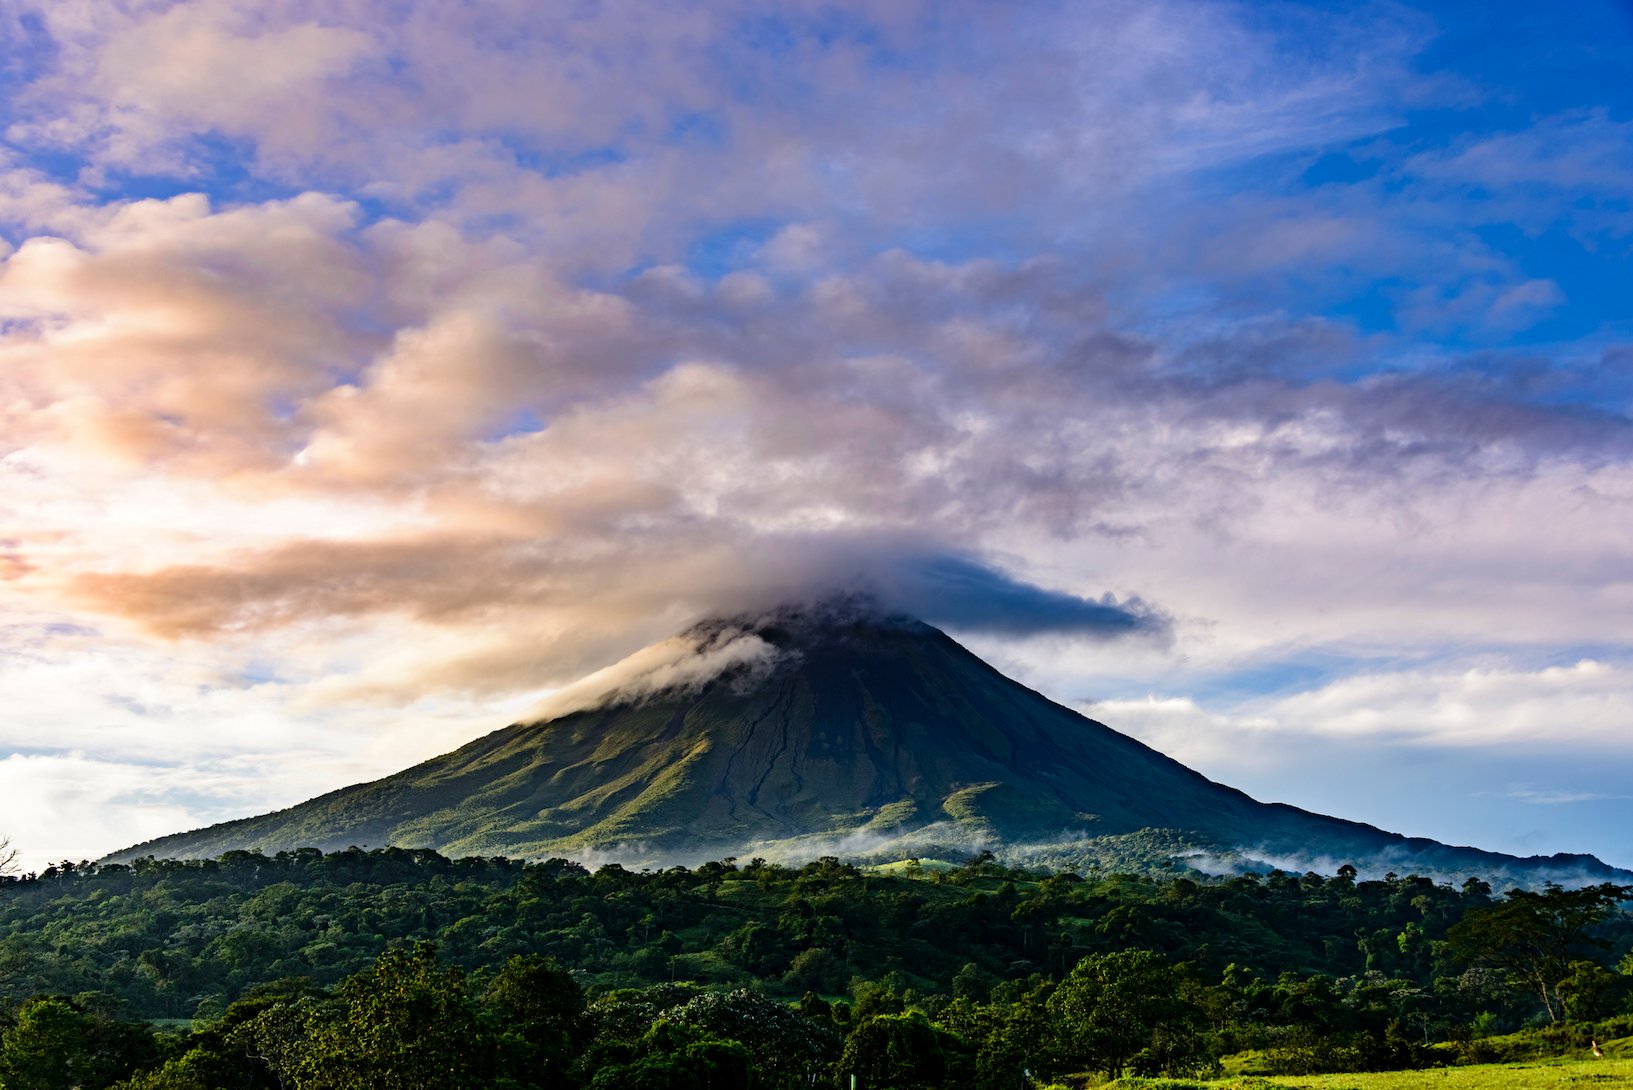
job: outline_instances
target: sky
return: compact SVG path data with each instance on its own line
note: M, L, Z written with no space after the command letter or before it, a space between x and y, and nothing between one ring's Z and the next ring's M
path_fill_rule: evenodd
M529 0L0 0L0 825L31 868L294 802L412 764L507 723L557 689L711 613L861 580L898 596L1016 678L1249 793L1418 835L1521 854L1581 851L1633 868L1633 3L1238 3L1204 0L533 3Z

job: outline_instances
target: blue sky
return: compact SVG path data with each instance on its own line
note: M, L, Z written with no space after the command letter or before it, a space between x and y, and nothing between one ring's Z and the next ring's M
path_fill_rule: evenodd
M451 749L566 684L711 611L865 580L939 607L954 632L1024 681L1251 793L1418 834L1517 852L1588 851L1633 867L1633 427L1633 4L1229 4L1210 0L1052 4L487 4L11 1L0 5L0 486L0 823L34 865L289 803Z

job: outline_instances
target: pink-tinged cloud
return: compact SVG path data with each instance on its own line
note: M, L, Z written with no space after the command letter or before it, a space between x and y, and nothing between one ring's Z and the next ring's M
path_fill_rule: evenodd
M277 716L327 724L355 709L358 736L396 738L388 707L518 707L709 612L861 583L957 627L1023 673L1130 694L1311 655L1344 659L1354 682L1304 685L1305 737L1330 738L1377 708L1434 717L1392 685L1464 687L1471 659L1535 679L1541 660L1614 659L1627 644L1630 474L1626 321L1601 286L1627 248L1627 129L1608 80L1599 101L1509 109L1501 125L1476 122L1506 100L1431 47L1456 19L1399 5L1341 13L1184 0L1074 4L588 4L180 0L121 5L55 0L0 12L0 96L0 605L12 633L74 632L53 648L115 707L126 650L175 709L165 731L195 712L276 752ZM69 746L43 697L4 745ZM1197 696L1198 713L1232 737L1252 729ZM175 695L190 686L234 697L197 710ZM348 753L340 727L314 752Z

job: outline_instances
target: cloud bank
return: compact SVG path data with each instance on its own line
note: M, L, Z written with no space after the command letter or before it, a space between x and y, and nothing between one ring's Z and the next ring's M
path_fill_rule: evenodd
M12 3L1 14L0 257L0 677L29 677L47 638L78 686L113 706L131 682L206 694L197 731L173 701L140 723L33 695L0 746L115 761L133 739L184 764L211 733L265 755L291 730L345 771L383 770L720 610L852 580L953 631L1063 696L1184 699L1237 727L1259 713L1223 691L1315 657L1346 664L1280 713L1307 736L1412 740L1459 730L1444 708L1395 700L1429 675L1460 693L1469 669L1521 675L1591 658L1622 676L1630 604L1625 526L1633 492L1633 337L1623 301L1633 146L1616 52L1583 49L1627 28L1591 3L1569 24L1527 23L1568 65L1527 85L1456 12L1406 5L1321 13L1194 0L1036 4L585 5L179 0L135 5ZM1507 736L1465 724L1468 748L1561 736L1619 750L1632 727L1617 687L1597 709L1572 696L1600 684L1574 675ZM0 829L32 820L0 807Z

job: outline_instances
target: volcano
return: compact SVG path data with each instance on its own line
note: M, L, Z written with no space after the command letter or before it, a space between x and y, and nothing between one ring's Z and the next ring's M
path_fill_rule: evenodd
M1079 866L1121 838L1156 844L1200 867L1255 863L1331 871L1347 861L1363 869L1494 880L1587 882L1633 879L1590 856L1513 857L1387 833L1374 827L1256 800L1007 678L936 628L861 599L844 599L704 622L554 695L531 721L516 723L395 775L332 792L291 808L139 844L109 859L214 857L227 851L396 846L434 849L448 855L556 856L655 865L729 856L914 855L983 849L1017 860Z

